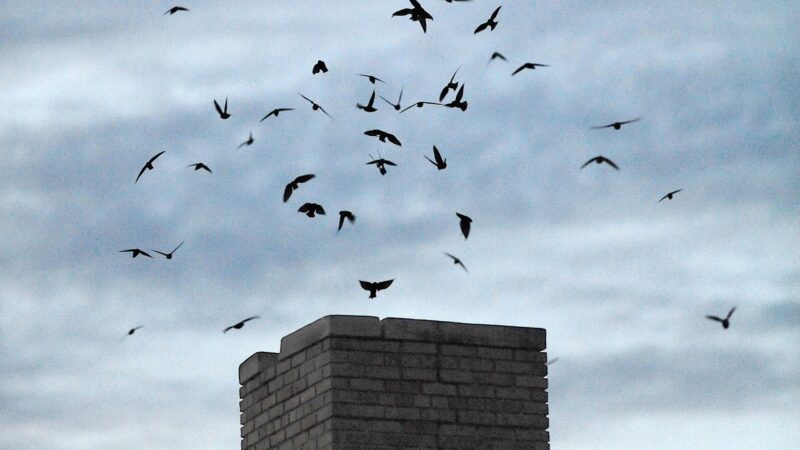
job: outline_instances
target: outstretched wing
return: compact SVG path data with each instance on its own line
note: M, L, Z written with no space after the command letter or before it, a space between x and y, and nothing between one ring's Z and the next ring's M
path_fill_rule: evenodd
M222 115L223 113L223 112L220 106L216 100L214 98L214 104L215 108L218 113L218 114Z
M444 162L442 158L440 153L435 145L433 147L434 156L436 161L437 166L440 165L442 165Z
M726 319L730 319L730 318L736 309L736 307L733 307L729 312L726 317Z
M298 210L298 212L307 213L312 207L310 203L304 203Z
M704 316L708 319L720 322L723 322L724 320L716 316L708 315Z
M291 183L286 185L283 196L283 203L287 202L291 195L293 191L292 185Z
M360 286L361 284L362 289L369 291L371 291L374 283L359 280Z
M375 289L378 290L382 290L386 289L393 283L393 279L375 283Z
M388 133L386 133L387 139L392 143L398 146L402 146L402 145L398 138L392 134Z
M488 22L486 22L481 24L474 30L474 34L476 34L484 30L489 26Z
M503 6L498 6L494 12L492 14L489 20L491 21L495 20L499 12L502 7Z
M603 157L602 156L602 161L604 161L617 170L619 170L619 168L614 162L607 158Z
M306 174L304 175L299 176L293 181L296 183L304 183L316 177L315 176L314 174Z
M513 76L520 72L526 68L527 68L527 64L523 64L512 73L512 77Z
M595 158L592 158L584 163L584 164L579 168L582 169L591 163L596 161L597 160L596 156Z
M382 131L377 129L372 129L374 130L369 130L364 132L365 135L376 137L376 136L380 136L382 133Z

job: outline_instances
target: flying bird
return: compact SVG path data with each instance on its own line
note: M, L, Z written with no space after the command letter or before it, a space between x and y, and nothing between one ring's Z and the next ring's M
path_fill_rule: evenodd
M608 164L614 168L614 169L619 170L619 168L614 162L607 158L603 156L597 156L593 158L592 158L584 163L581 167L581 169L582 169L588 165L593 162L600 164L604 162Z
M466 241L467 237L468 238L470 231L472 220L471 218L467 216L460 213L456 212L456 214L460 220L459 226L463 235Z
M504 61L507 61L507 58L505 56L498 52L493 52L488 63L487 64L494 60L495 59L500 59Z
M487 21L481 24L475 29L474 34L484 31L488 26L493 31L498 24L499 23L495 20L502 6L498 6Z
M325 215L325 211L321 205L314 203L304 203L297 211L305 214L311 218L315 217L315 214Z
M147 257L152 258L152 256L146 252L141 250L137 248L131 248L133 249L128 249L120 251L121 252L128 252L132 253L132 258L136 258L138 255L142 255Z
M382 83L386 83L384 81L377 77L373 75L365 74L360 74L358 75L364 77L368 78L369 82L373 84L373 85L377 83L375 82L378 81Z
M404 88L401 88L400 94L397 103L395 104L386 99L385 97L381 96L379 97L382 99L387 103L393 107L396 111L400 111L401 107L401 102Z
M513 76L522 71L526 69L528 69L535 70L537 66L538 67L551 67L548 65L536 63L531 63L529 62L522 65L514 71L511 75Z
M445 252L443 253L452 259L454 264L456 265L460 265L466 273L468 271L466 267L460 259L449 253Z
M672 199L674 195L675 194L682 191L684 189L679 189L668 193L661 198L658 202L660 202L664 200L665 199L672 200Z
M397 166L394 162L384 159L381 156L379 159L375 159L365 164L369 165L374 163L379 170L381 175L385 175L387 173L385 165L393 166Z
M437 167L438 170L444 170L447 166L446 162L446 158L443 159L440 153L435 145L433 147L434 157L435 161L430 159L426 156L424 156L427 160Z
M178 250L183 244L183 240L179 245L170 252L169 253L165 253L157 250L151 249L151 250L164 256L165 256L165 258L169 260L172 259L174 252Z
M212 173L212 171L208 166L201 162L197 163L196 163L188 165L187 167L194 167L194 171L202 170L206 170L207 172Z
M143 326L137 326L135 327L130 329L120 340L120 342L126 338L128 336L130 336L134 334L136 330L143 328Z
M311 180L311 179L315 178L315 174L306 174L297 177L292 181L286 185L283 196L283 201L284 203L288 201L294 190L298 189L300 183L304 183Z
M635 122L641 120L641 117L637 117L637 118L625 121L615 122L607 125L599 126L594 126L590 128L595 129L613 128L618 131L621 127L623 125Z
M142 176L145 171L154 169L153 163L158 157L162 155L166 151L161 151L147 161L147 162L142 168L136 178L135 183L137 183L139 178Z
M312 70L312 74L316 74L321 72L325 74L328 70L328 69L324 61L320 60L318 60L316 64L313 66Z
M465 112L468 106L468 102L462 100L464 92L465 85L463 83L458 91L454 100L453 99L450 103L443 105L451 108L457 108L461 110Z
M244 146L249 146L253 144L254 142L252 132L250 132L249 135L248 139L237 146L237 150Z
M232 329L237 329L237 330L242 328L246 322L251 321L251 320L260 318L260 316L256 315L257 316L252 316L239 322L224 329L223 334Z
M339 220L337 232L340 231L344 223L345 219L346 219L352 224L354 224L356 219L355 215L351 212L346 210L341 210L343 211L339 211Z
M333 119L327 111L318 104L312 100L302 94L298 94L312 104L312 110L317 111L315 110L319 110L321 111L330 118Z
M412 104L399 112L402 113L414 107L421 108L425 105L427 104L434 105L445 106L441 103L433 102L422 101L418 101L418 102Z
M393 283L393 279L380 282L370 282L358 280L362 288L370 292L369 298L376 298L377 291L386 289Z
M422 7L417 0L409 0L413 8L409 8L401 9L393 13L391 17L400 16L404 16L408 15L410 20L419 22L422 29L426 34L427 26L426 20L433 20L433 17L426 11Z
M455 81L455 77L460 69L460 65L453 74L450 80L442 90L440 94L439 101L442 102L448 93L450 89L454 91L458 89L459 83Z
M168 15L166 14L172 15L180 11L189 11L189 9L184 7L178 6L174 6L165 12L164 15Z
M229 118L231 116L230 115L227 111L227 106L228 101L227 96L224 104L224 108L220 108L220 106L216 100L215 98L214 101L214 105L216 110L220 116L220 118L224 120Z
M275 116L277 118L281 112L294 110L294 108L276 108L271 111L258 122L262 122L271 116Z
M374 90L373 91L369 100L366 106L358 103L356 105L358 109L361 109L369 113L377 111L377 109L372 105L374 105L375 97L376 94Z
M725 329L729 328L730 324L729 320L736 309L736 307L734 307L728 312L727 316L723 319L716 316L708 315L704 316L708 319L720 322L722 325L724 329Z
M390 133L378 129L369 130L363 133L368 136L378 137L379 141L384 143L388 141L398 146L402 146L401 142L400 142L396 136Z

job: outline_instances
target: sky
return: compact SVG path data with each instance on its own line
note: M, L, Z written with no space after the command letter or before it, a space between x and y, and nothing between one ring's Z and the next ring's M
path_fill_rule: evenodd
M494 31L472 34L500 3L421 1L434 18L427 30L391 12L409 6L405 1L321 2L315 1L181 2L190 12L162 15L173 4L161 2L0 2L0 148L0 433L0 447L7 449L239 448L238 365L256 351L278 351L281 337L327 314L353 314L546 328L550 359L550 430L553 449L789 449L800 440L800 145L800 19L794 2L504 2ZM468 110L428 106L399 114L378 98L375 114L358 110L374 89L361 73L378 75L377 94L394 101L403 88L403 106L435 98L457 68ZM173 259L130 257L125 248L170 250L185 240ZM396 279L372 301L356 281ZM317 175L282 203L285 184L305 172ZM382 143L362 133L376 127L396 134L403 147ZM310 220L296 210L304 202L320 203L328 214ZM398 163L384 176L366 162L379 155ZM448 162L441 172L424 159L436 145ZM353 210L357 221L336 233L338 210ZM461 236L455 211L474 219L469 240ZM230 119L221 121L211 102L228 98ZM614 160L620 171L604 165L579 166L599 154ZM221 329L256 313L262 317L233 333ZM723 315L736 306L729 330L704 315ZM167 152L134 184L143 163L163 149ZM335 120L313 111L298 92L319 102ZM642 116L620 130L590 128ZM551 65L510 76L525 61ZM296 109L258 123L261 117L277 107ZM442 252L458 255L470 270L462 272ZM330 72L312 76L311 67L321 58ZM186 165L203 161L214 173L195 172ZM236 149L253 132L254 145ZM495 50L509 59L488 62ZM671 201L658 198L682 188ZM129 328L145 326L121 341Z

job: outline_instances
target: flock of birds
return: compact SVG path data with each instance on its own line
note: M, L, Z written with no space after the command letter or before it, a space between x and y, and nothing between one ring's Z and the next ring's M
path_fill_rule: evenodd
M468 103L464 98L464 84L456 79L460 67L455 71L441 91L437 101L421 100L402 108L403 88L401 88L397 101L393 102L382 96L378 96L396 111L402 113L412 108L421 108L426 105L439 106L467 111ZM427 32L427 23L434 19L417 0L409 0L412 6L394 12L391 17L405 17L414 22L418 22L423 32ZM366 105L356 103L356 108L368 114L379 110L375 106L377 83L386 83L378 77L370 74L357 74L373 85L373 91ZM301 185L315 179L315 174L305 174L296 177L286 185L283 194L283 203L288 202L293 194ZM388 289L395 279L375 282L359 280L360 287L369 292L369 299L376 298L378 291ZM378 138L379 142L402 146L401 141L392 133L378 129L364 131L367 136ZM494 30L499 24L498 17L503 6L498 6L486 21L479 24L473 34ZM326 214L325 209L317 203L306 202L296 210L310 218ZM398 166L393 161L383 158L379 154L378 158L371 157L367 165L374 165L382 176L387 174L387 166ZM465 214L456 212L461 233L466 241L469 236L473 219ZM424 156L439 171L447 169L447 163L438 148L433 145L433 159ZM620 130L623 126L640 121L641 117L590 127L597 130L606 129ZM583 163L579 169L583 169L592 163L608 165L617 171L620 167L610 159L602 155L598 155ZM137 183L144 174L155 169L154 162L166 151L162 151L149 158L133 181ZM228 98L221 104L213 98L213 106L220 119L227 120L232 116L228 111ZM346 220L353 225L357 217L351 211L340 210L337 232L341 230ZM260 119L260 123L272 117L277 119L281 114L296 109L292 107L280 107L270 111ZM334 117L317 102L298 92L311 106L312 111L319 111L333 121ZM511 77L525 70L534 70L539 67L551 67L545 64L525 62L512 72ZM724 330L730 326L730 319L736 308L734 306L724 319L713 315L706 315L707 319L720 322ZM312 75L326 74L329 70L324 61L318 60L312 67ZM129 248L119 252L131 253L132 259L141 256L153 258L151 254L139 248ZM260 318L256 314L224 329L225 333L233 329L239 330L249 321ZM187 165L195 171L203 170L211 174L211 168L202 161ZM467 273L467 268L458 256L445 252L443 253ZM170 260L184 242L169 252L150 249ZM163 13L167 15L190 11L187 7L175 6ZM251 131L247 139L239 144L236 149L252 145L255 141ZM657 201L670 200L684 189L677 189L664 195ZM503 54L494 51L487 64L497 59L507 61ZM125 336L133 335L142 325L129 329ZM444 103L450 92L455 93L451 101ZM471 1L467 0L444 0L448 3Z

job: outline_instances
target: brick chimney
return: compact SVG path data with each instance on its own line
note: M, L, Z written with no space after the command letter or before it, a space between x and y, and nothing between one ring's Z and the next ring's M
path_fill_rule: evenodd
M549 449L546 361L546 334L545 329L390 318L359 316L326 316L284 337L281 341L280 353L257 352L242 363L239 369L242 450L276 449L385 450L406 448L423 449Z

